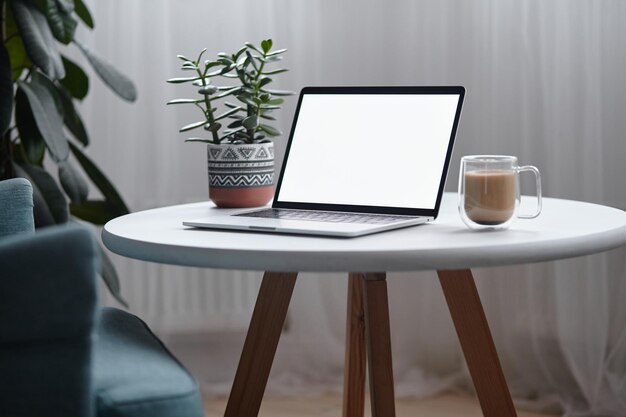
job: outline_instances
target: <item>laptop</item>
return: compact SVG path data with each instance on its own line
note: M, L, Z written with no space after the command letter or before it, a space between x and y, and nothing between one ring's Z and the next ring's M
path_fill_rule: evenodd
M426 223L435 219L438 214L465 92L462 86L424 87L304 87L300 94L275 194L271 208L236 210L220 210L222 214L184 221L182 225L204 228L344 237L353 237Z

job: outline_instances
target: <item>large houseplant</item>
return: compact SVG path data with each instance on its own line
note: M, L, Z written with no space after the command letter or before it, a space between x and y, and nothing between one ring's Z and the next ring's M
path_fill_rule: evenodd
M269 65L281 60L286 49L272 50L272 39L266 39L258 47L248 42L234 54L219 53L216 59L202 61L205 50L195 60L179 55L182 62L181 69L193 73L190 77L168 79L169 83L190 83L197 88L199 98L170 100L167 104L193 104L201 110L203 119L180 128L181 132L202 128L208 133L209 138L196 137L188 138L188 142L202 142L208 144L209 196L219 207L250 207L266 204L273 196L274 151L271 137L279 136L282 132L270 124L275 119L272 114L283 102L283 97L292 92L267 89L273 76L288 71L284 69L268 69ZM229 79L229 85L218 85L213 82L218 79ZM225 101L227 97L235 98L239 103Z
M128 213L128 208L115 188L97 166L82 150L89 144L89 136L74 104L88 95L89 79L81 67L59 51L58 43L77 47L107 86L124 100L132 101L136 100L136 91L132 82L78 41L74 36L79 22L92 29L94 25L93 18L82 0L0 0L1 25L0 62L0 180L18 176L28 178L33 186L35 225L39 227L71 221L71 216L99 225L114 217ZM120 302L124 303L119 293L118 279L112 264L102 250L101 274L112 293ZM103 195L101 200L89 199L87 182L82 172L86 174ZM69 157L71 153L82 169L78 169ZM57 170L57 178L50 174L49 170Z

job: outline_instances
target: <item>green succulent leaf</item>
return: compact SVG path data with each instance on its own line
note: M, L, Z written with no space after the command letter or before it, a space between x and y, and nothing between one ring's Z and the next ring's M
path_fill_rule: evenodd
M274 121L277 120L275 117L267 115L268 114L261 113L260 116L261 118Z
M207 48L204 48L199 54L199 55L196 61L194 62L198 63L201 62L201 59L203 55L207 50Z
M56 102L57 98L54 97L52 92L40 78L33 76L30 82L18 81L18 87L26 96L36 123L37 127L43 138L54 160L58 162L66 160L69 154L68 144L63 129L63 119Z
M13 86L11 66L9 55L3 42L0 45L0 136L3 136L10 126L13 109Z
M268 101L267 104L272 105L278 106L284 103L284 99L280 98L276 98Z
M259 121L257 115L253 115L248 117L243 120L242 125L247 129L254 129L258 127L259 125Z
M246 51L247 58L249 58L245 61L248 62L252 65L255 70L256 71L260 70L259 69L256 63L253 55L248 51Z
M279 136L283 133L281 131L271 126L263 124L260 124L259 127L260 129L270 136Z
M209 143L213 143L213 141L209 139L199 138L189 138L184 141L186 142L198 142Z
M286 69L275 69L277 70L263 71L262 74L267 75L274 75L286 72L289 71Z
M70 142L69 145L74 156L90 179L102 194L109 205L115 208L114 213L117 217L129 213L129 209L116 189L105 175L93 162L90 158L81 151L79 147Z
M248 48L245 46L243 46L233 55L234 61L237 61L246 50Z
M262 55L265 53L260 49L251 43L249 42L245 42L245 45L246 47L255 51ZM249 52L247 50L243 52Z
M187 63L193 63L193 61L185 56L183 55L177 55L177 58Z
M81 67L63 55L62 60L66 75L60 82L63 87L75 98L82 100L87 94L89 90L89 79Z
M72 203L79 203L87 199L88 191L88 186L83 176L67 161L61 161L58 165L58 174L61 185L70 199Z
M94 29L94 22L90 12L87 7L82 0L75 0L75 12L79 17L89 28Z
M25 47L26 52L31 61L53 80L64 78L65 74L62 61L53 36L45 16L33 3L27 0L10 0L11 10Z
M217 122L212 122L214 123L208 123L204 125L204 129L207 131L213 132L217 132L222 126L222 124Z
M199 103L204 101L204 99L175 99L167 102L166 105L185 104L190 104Z
M15 98L15 117L16 123L20 136L22 147L26 160L33 164L41 166L45 153L46 146L43 138L38 128L26 96L22 90L18 88Z
M259 88L263 88L266 85L272 82L272 79L268 77L261 77L259 81L258 86Z
M179 132L183 132L195 129L204 125L206 122L204 119L203 121L195 122L182 127L182 128L179 129Z
M168 83L175 83L175 84L191 82L199 80L202 78L195 76L193 77L182 77L172 78L167 80Z
M239 90L240 92L241 87L237 86L229 89L215 96L215 98L221 98L237 93Z
M243 119L238 119L234 121L227 126L230 129L237 128L242 126Z
M277 50L270 52L266 54L266 58L269 57L276 56L282 54L288 50L286 49L281 49Z
M82 145L87 146L89 143L89 137L83 122L73 103L72 98L68 92L61 88L57 88L57 95L60 99L60 102L63 108L63 120L65 125L72 134Z
M238 106L237 107L230 109L216 117L215 118L214 120L217 121L225 118L238 112L241 108L242 107Z
M198 93L204 95L211 95L217 92L218 90L216 86L210 85L205 85L198 89Z
M266 39L261 42L261 46L263 50L264 54L266 54L271 50L273 43L271 39Z
M31 183L33 187L34 213L35 225L39 227L68 222L69 217L68 212L68 205L65 196L52 176L42 168L31 164L23 164L19 165L15 164L14 167L18 176L28 179Z
M136 100L137 96L136 88L130 79L121 73L110 64L89 50L85 46L75 41L74 42L85 56L104 83L121 98L127 101L132 102Z
M287 96L292 95L295 93L291 91L281 90L264 90L266 89L260 91L262 91L277 96Z

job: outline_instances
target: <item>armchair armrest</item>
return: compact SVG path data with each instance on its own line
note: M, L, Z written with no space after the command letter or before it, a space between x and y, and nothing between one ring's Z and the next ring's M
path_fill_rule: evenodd
M92 410L90 373L92 337L96 313L95 250L93 238L88 231L76 225L50 227L33 235L19 235L0 240L0 376L0 415L47 416L91 416Z

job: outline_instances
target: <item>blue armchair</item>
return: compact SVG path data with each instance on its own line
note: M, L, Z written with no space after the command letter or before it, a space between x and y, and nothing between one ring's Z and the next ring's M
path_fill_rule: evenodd
M78 225L53 226L34 233L32 206L32 187L24 178L0 181L0 416L14 417L202 417L202 403L196 382L140 319L119 309L98 307L96 285L96 247L91 233Z

